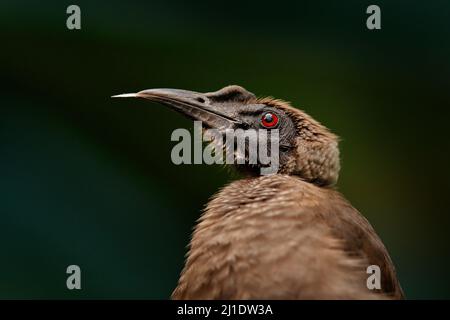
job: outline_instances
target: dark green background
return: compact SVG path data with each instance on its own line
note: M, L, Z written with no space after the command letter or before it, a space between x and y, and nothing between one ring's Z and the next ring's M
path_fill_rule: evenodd
M387 246L397 267L402 286L409 298L450 298L449 208L450 204L449 134L450 80L450 3L446 1L294 1L290 2L182 1L7 1L0 2L0 102L0 298L168 298L177 281L192 227L208 198L230 179L226 171L216 166L196 165L174 166L170 160L172 130L181 127L192 128L192 123L158 105L146 101L109 99L110 95L156 87L169 87L212 92L228 84L239 84L258 95L271 95L292 101L341 136L342 166L339 189L371 222ZM82 269L82 291L70 291L65 288L66 266L77 263ZM365 25L367 5L376 3L382 8L382 31L368 31ZM82 30L70 32L66 27L66 7L71 4L80 5L82 13Z

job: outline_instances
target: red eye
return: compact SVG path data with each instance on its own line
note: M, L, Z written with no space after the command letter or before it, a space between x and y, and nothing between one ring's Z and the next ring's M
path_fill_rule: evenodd
M271 128L275 127L278 123L278 116L273 113L266 113L262 116L261 121L262 125L267 128Z

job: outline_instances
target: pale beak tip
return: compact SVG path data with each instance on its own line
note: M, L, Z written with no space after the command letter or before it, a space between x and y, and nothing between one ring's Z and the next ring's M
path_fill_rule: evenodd
M137 94L135 93L127 93L123 94L115 95L111 96L111 98L122 98L137 97Z

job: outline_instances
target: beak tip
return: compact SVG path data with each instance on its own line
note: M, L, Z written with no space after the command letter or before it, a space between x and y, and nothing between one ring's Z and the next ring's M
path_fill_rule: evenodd
M123 94L115 95L111 96L111 98L122 98L137 97L137 94L135 93L127 93Z

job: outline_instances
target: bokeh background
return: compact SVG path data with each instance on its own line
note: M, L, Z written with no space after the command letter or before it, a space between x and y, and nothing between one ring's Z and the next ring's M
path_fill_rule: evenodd
M195 165L175 166L170 160L172 130L181 127L192 128L191 122L159 105L146 101L109 99L113 94L157 87L181 88L199 91L213 91L230 84L240 84L259 96L270 95L292 101L341 136L342 166L339 189L371 222L387 246L397 267L401 282L408 298L450 298L450 193L449 143L450 73L450 1L394 1L246 1L40 1L1 0L0 8L0 298L168 298L178 279L192 228L208 198L232 178L217 166ZM377 3L382 9L382 31L369 31L366 27L366 7ZM82 30L72 32L66 28L66 9L71 3L81 6ZM66 290L66 266L78 264L82 270L82 290Z

